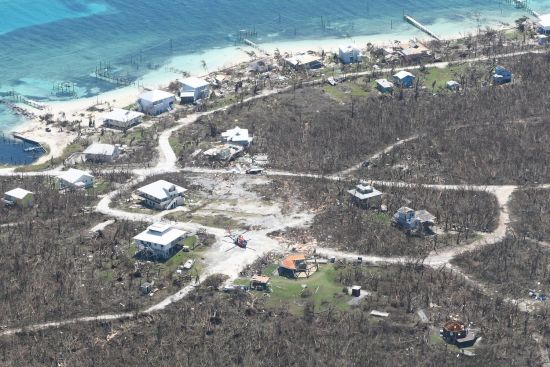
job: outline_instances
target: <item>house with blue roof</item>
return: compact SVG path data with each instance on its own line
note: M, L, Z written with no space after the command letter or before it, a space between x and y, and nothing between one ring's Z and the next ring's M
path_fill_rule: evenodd
M415 77L413 74L407 71L400 71L392 76L395 84L400 87L405 88L410 88L414 85Z
M495 85L499 85L511 82L512 80L512 72L501 66L497 66L493 74L492 79L493 77L493 82Z

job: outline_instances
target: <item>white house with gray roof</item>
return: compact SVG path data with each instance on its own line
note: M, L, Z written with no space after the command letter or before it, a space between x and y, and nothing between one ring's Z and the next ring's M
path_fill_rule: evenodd
M94 176L84 171L72 168L68 170L63 172L57 176L57 180L59 189L79 189L92 187L94 182Z
M34 203L34 193L30 191L20 188L16 188L6 192L2 200L6 205L11 206L16 205L20 207L32 207Z
M160 180L142 187L137 190L137 195L142 198L142 204L148 207L158 210L166 210L175 208L184 204L185 198L185 193L187 189L164 180Z
M151 225L144 231L134 237L135 244L137 245L139 250L149 254L151 256L164 259L171 257L182 243L182 242L186 235L186 232L179 229L175 228L168 224L160 223L156 223Z
M113 108L113 110L107 113L102 116L104 126L115 127L121 129L126 129L138 124L141 120L144 114L140 112L127 110L118 108Z
M114 160L119 157L120 152L119 147L111 144L93 143L85 149L83 153L85 156L87 161L94 162L109 162Z
M142 112L148 115L156 116L165 112L172 110L175 102L175 95L161 90L152 90L143 93L140 95L137 102Z
M208 95L210 84L203 79L196 77L189 77L180 81L180 98L183 103L187 102L191 103L195 102L200 99L206 98Z

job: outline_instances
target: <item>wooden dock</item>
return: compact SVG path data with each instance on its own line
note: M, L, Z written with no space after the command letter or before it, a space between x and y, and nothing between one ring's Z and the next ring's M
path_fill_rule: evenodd
M425 26L423 25L412 17L408 15L404 15L404 19L409 23L427 34L433 38L439 41L440 41L440 38L431 31Z
M518 9L524 9L529 13L534 16L538 18L540 17L540 14L531 8L527 1L528 0L507 0L510 2Z
M13 138L18 139L23 141L34 145L45 153L47 152L47 151L41 143L31 138L26 137L18 133L12 133Z

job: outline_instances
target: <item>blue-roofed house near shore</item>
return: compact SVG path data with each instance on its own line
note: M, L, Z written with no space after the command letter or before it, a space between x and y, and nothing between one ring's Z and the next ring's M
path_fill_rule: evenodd
M395 84L403 88L409 88L413 86L415 80L415 76L411 73L407 71L400 71L392 76Z
M497 85L508 83L512 81L512 72L501 66L497 66L493 74L493 82L496 86Z

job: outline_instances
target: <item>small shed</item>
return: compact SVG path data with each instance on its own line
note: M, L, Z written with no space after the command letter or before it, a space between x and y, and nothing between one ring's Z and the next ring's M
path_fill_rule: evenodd
M452 91L456 91L460 90L460 85L457 81L451 80L449 81L447 81L446 85L447 89L448 89Z
M24 189L20 188L16 188L5 193L2 201L7 205L11 206L16 205L23 208L28 207L32 207L34 203L34 193Z
M145 282L140 285L140 291L144 294L148 294L152 291L153 287L154 284L151 282Z
M339 47L339 58L343 64L361 63L363 55L362 54L361 50L357 47L353 45L344 45Z
M415 80L415 76L411 73L403 70L393 75L393 79L395 84L403 88L411 88L413 85Z
M253 289L261 291L265 291L269 289L270 287L270 278L266 276L256 275L255 275L251 278L250 283L250 289Z
M392 93L394 85L389 81L386 79L380 79L376 80L376 88L382 93Z
M356 286L358 285L351 287L351 296L356 297L360 297L361 293L361 286Z

